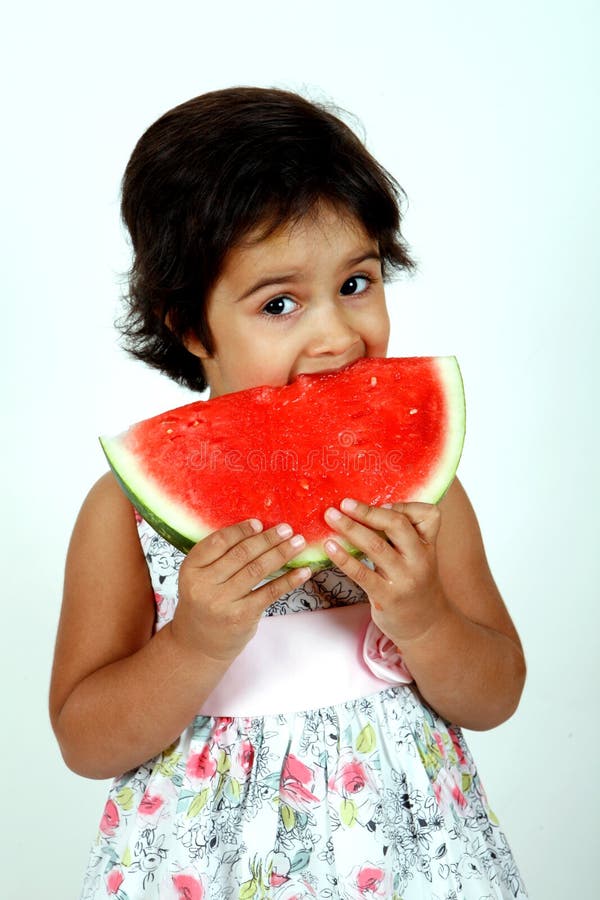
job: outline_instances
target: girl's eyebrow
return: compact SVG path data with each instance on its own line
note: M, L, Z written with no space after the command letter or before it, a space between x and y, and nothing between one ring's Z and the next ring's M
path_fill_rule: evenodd
M284 282L291 281L302 280L298 271L293 271L289 273L269 275L252 284L243 294L234 301L236 303L242 301L261 288L267 286ZM358 256L346 260L340 268L345 268L356 265L367 260L373 260L381 262L381 256L375 249L363 250Z

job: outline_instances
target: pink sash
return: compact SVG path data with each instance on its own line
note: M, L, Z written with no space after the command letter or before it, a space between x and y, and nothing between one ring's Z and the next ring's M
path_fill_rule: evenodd
M402 662L399 651L371 620L369 602L326 609L261 618L256 634L236 659L213 691L202 704L198 715L248 717L294 712L337 704L383 690L391 685L412 682L412 677Z

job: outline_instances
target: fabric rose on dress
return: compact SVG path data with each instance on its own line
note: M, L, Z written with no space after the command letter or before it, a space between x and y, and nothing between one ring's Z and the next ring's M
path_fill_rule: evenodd
M406 684L413 682L413 677L404 663L400 652L392 640L383 633L372 620L368 624L363 642L363 659L368 668L379 678L392 684Z

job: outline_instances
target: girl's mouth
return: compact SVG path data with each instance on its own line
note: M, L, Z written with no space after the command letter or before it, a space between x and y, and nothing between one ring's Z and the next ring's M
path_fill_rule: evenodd
M342 365L333 368L323 369L318 370L309 372L305 371L297 373L297 374L294 378L300 375L323 375L335 373L340 371L351 366L356 362L363 357L359 357Z

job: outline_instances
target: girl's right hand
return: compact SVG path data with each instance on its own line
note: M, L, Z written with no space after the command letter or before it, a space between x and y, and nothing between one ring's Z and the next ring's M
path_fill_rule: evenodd
M283 524L262 532L262 524L255 520L245 520L212 533L195 545L182 563L179 575L179 600L171 625L172 636L187 652L198 653L219 661L232 661L242 650L254 634L264 610L286 592L298 587L312 575L309 568L290 570L255 590L254 586L300 553L306 543L301 535L294 536L290 527Z

